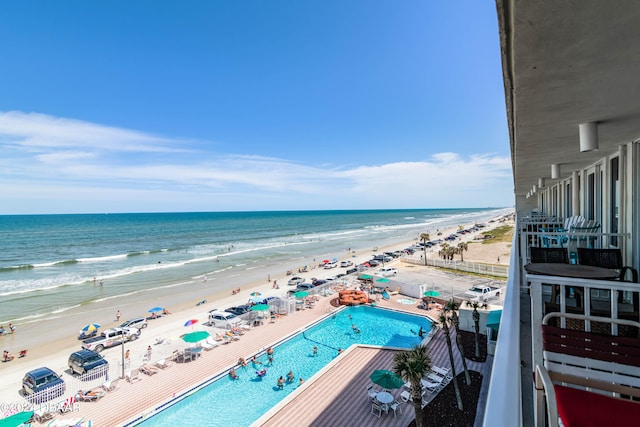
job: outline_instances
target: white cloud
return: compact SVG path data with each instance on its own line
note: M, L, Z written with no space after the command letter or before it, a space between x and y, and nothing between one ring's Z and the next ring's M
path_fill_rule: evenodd
M0 145L3 155L0 161L0 198L9 202L0 208L0 213L107 212L221 210L326 209L505 206L513 204L511 165L509 156L485 154L462 155L448 152L435 153L428 160L348 167L339 164L316 166L278 158L198 151L184 141L79 121L18 112L0 112Z

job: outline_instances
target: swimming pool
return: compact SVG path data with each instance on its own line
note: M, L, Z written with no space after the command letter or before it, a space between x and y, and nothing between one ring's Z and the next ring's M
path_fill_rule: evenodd
M224 426L249 426L298 387L300 378L307 380L335 358L339 349L345 349L356 343L391 347L410 348L422 341L416 333L421 326L427 334L431 328L431 323L427 318L394 311L366 306L361 306L344 309L274 347L273 361L270 365L266 353L257 359L264 364L257 367L249 366L235 369L239 379L233 380L225 375L193 394L179 401L137 425L144 426L191 425ZM283 389L277 388L277 380L281 375L285 380L290 369L295 376L295 381L284 385ZM267 374L260 379L256 374L256 368L267 367ZM317 355L312 354L314 346L318 348Z

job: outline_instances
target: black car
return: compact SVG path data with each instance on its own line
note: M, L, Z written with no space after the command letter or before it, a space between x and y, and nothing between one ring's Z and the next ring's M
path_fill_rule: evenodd
M107 360L102 357L99 353L89 350L80 350L71 354L68 361L69 370L73 373L82 374L95 369L103 369L106 375L109 365Z
M376 267L380 265L380 264L381 263L374 259L367 261L367 263L372 267Z
M239 306L231 307L225 310L225 312L233 313L233 314L237 315L241 315L246 313L250 311L252 305L248 304L244 304Z
M22 382L22 389L25 396L27 396L28 400L33 403L40 403L60 397L65 393L66 387L63 379L51 369L44 367L32 370L26 373ZM50 391L41 395L37 393L50 389Z
M358 268L356 267L346 270L346 274L351 274L356 273L358 272Z

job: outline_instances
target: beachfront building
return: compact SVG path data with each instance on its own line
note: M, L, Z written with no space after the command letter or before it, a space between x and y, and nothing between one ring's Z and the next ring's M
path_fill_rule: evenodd
M629 269L623 278L607 276L606 270L618 270L619 265L640 269L640 103L638 99L640 84L640 3L629 1L611 3L593 0L553 2L537 2L518 0L497 0L503 73L513 170L518 231L515 235L502 323L499 334L484 421L485 426L545 425L550 406L544 401L551 393L542 388L541 374L533 381L536 366L549 366L548 372L565 368L570 357L587 366L576 368L575 376L595 376L605 386L625 384L637 386L637 379L627 376L623 381L615 371L630 362L620 362L612 348L618 346L613 339L606 344L613 361L603 361L583 351L576 359L563 345L550 351L549 340L542 338L543 317L549 313L563 313L554 321L552 316L544 321L561 328L585 330L587 334L629 335L637 339L637 331L626 322L639 320L637 276ZM584 404L579 408L590 417L592 408L609 418L621 412L607 403ZM569 413L583 395L563 392L561 403ZM602 260L588 261L589 254L616 256L617 267ZM623 320L611 325L590 320L589 315ZM612 362L619 367L611 371ZM558 419L551 416L550 425Z

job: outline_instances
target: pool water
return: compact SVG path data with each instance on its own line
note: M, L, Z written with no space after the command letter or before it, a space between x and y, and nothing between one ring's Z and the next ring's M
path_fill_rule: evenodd
M427 318L368 306L347 308L274 347L273 363L269 363L266 353L257 358L263 365L241 367L235 368L239 379L233 380L226 375L139 424L145 426L185 425L230 426L248 426L259 418L298 387L300 378L307 380L337 356L339 349L345 349L354 343L406 348L411 348L422 340L416 335L421 326L427 334L431 328L431 323ZM295 376L295 381L285 384L283 389L278 389L277 380L281 376L286 380L290 369ZM260 379L256 374L256 370L267 367L267 374ZM313 354L314 345L318 349L317 354Z

